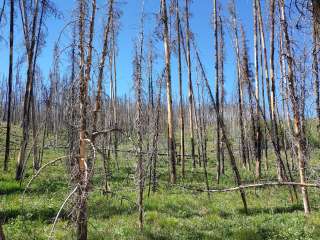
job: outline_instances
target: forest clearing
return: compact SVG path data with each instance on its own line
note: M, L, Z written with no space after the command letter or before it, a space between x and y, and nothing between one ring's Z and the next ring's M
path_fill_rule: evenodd
M320 93L319 72L320 50L320 0L314 0L126 0L72 0L63 2L56 0L0 0L0 167L0 240L50 239L174 239L291 240L320 239Z

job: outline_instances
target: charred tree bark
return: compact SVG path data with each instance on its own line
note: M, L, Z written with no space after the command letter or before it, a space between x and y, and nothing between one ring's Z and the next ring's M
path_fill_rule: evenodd
M194 42L194 47L196 52L196 56L199 63L202 74L205 82L205 86L209 95L210 101L213 108L216 114L216 117L219 122L221 128L222 136L224 142L226 146L227 151L229 155L230 161L236 184L240 187L242 183L241 178L233 152L230 140L229 140L224 122L224 120L221 116L220 112L217 111L216 103L210 87L209 82L207 78L198 52ZM248 212L246 197L245 191L242 189L240 189L240 195L243 203L244 209L244 210L247 214Z
M13 69L13 54L14 34L14 0L10 0L10 39L9 62L9 66L8 87L8 94L7 115L6 136L5 158L4 161L4 171L8 171L8 167L10 151L10 141L11 121L11 115L12 89Z
M168 143L169 151L170 173L170 182L174 184L176 181L176 173L175 144L174 129L173 124L174 124L173 120L172 97L171 77L170 48L168 21L167 11L166 0L161 0L161 7L163 27L163 36L165 56L166 85L168 116Z
M193 121L193 116L194 108L193 110L194 102L193 104L194 98L193 90L192 77L191 61L190 46L190 37L189 16L189 0L185 0L185 6L186 26L186 38L187 56L188 76L188 90L189 110L189 120L190 136L191 152L193 164L194 169L196 167L195 150L194 130Z
M240 129L240 153L242 160L242 162L243 166L247 166L248 162L246 147L245 136L244 122L243 113L243 102L241 78L241 68L240 63L241 65L240 56L240 51L238 34L237 19L234 0L233 2L232 0L232 6L230 7L230 11L232 18L232 24L234 35L235 48L237 61L237 82L238 104L239 117Z
M104 32L103 47L101 56L98 69L97 93L96 95L94 111L93 112L93 132L97 132L98 130L97 126L98 124L98 119L100 115L102 102L102 83L104 75L104 72L105 62L108 50L108 44L109 36L111 21L113 13L113 0L109 0L108 15L108 19L104 28ZM106 157L106 153L107 152L103 151L103 162L105 174L104 178L104 192L106 193L110 191L110 188L108 182L108 173L109 175L108 166L109 162L108 164L109 159ZM93 138L91 142L95 143L95 138Z
M92 12L90 20L89 29L89 37L88 42L87 57L85 61L85 19L86 15L85 2L84 0L80 0L79 5L80 14L79 23L79 41L80 63L80 72L79 76L80 90L79 96L80 100L80 122L79 141L79 145L78 174L78 183L79 187L78 194L76 199L77 203L76 222L77 226L77 240L87 240L87 223L88 215L87 206L88 184L89 184L88 173L89 164L87 156L86 145L87 117L88 86L90 79L91 68L92 60L92 46L94 30L95 20L96 4L96 0L92 0Z
M254 56L255 78L255 96L257 99L258 104L260 101L260 93L259 74L259 70L258 49L258 28L257 13L257 9L256 2L255 0L253 1L254 17ZM256 160L255 175L257 179L259 179L261 175L261 143L262 137L260 121L260 116L259 112L258 105L256 105L256 110L255 114L256 114L255 118L257 130L256 128L256 141L255 139L256 146L255 144L256 157L255 162Z
M219 94L220 96L219 85L219 74L220 72L219 65L218 36L218 15L217 4L217 0L213 0L214 10L213 9L214 15L214 32L215 52L215 95L217 107L218 112L220 112L220 99ZM219 184L221 171L221 160L220 155L221 157L221 151L220 146L221 148L220 134L220 130L219 121L216 121L216 150L217 172L217 176L216 176L218 184Z
M38 22L39 0L36 0L34 4L35 7L33 12L32 19L31 28L30 30L27 10L24 1L20 1L20 7L23 29L28 62L26 88L25 92L23 108L22 127L22 138L18 157L17 161L16 174L16 180L22 180L23 174L26 158L26 151L29 138L30 116L31 95L33 86L33 71L35 52L36 38L36 34Z
M225 80L224 71L224 57L225 53L224 46L224 36L223 25L221 16L219 16L219 27L220 25L219 32L220 36L219 55L219 62L220 72L219 76L220 80L220 109L221 117L223 120L224 116L225 95L224 84ZM225 148L225 144L223 138L221 138L221 145L220 170L220 175L225 173L225 154L224 152ZM221 133L221 128L220 131Z
M272 134L276 137L276 144L277 146L276 151L280 152L280 147L278 133L278 128L277 124L275 108L274 77L274 3L271 2L270 10L271 14L271 27L270 52L271 50L270 59L270 72L271 80L269 77L269 73L267 59L267 51L266 47L264 30L260 2L259 0L256 0L257 6L257 10L259 26L261 42L261 46L263 51L263 57L264 55L263 61L266 80L267 88L267 96L269 104L269 112L271 123ZM285 172L284 165L281 158L277 162L277 170L278 180L281 181L284 179Z
M288 70L288 81L289 95L291 102L294 119L294 125L293 123L294 131L294 137L295 143L297 150L299 167L300 183L305 185L305 163L306 165L305 158L305 147L304 143L305 141L304 136L302 132L303 125L303 121L301 119L301 114L299 110L299 100L297 96L295 86L294 67L293 56L291 52L291 44L289 35L285 9L285 0L279 0L280 6L280 11L281 29L284 34L284 46L286 53L286 59ZM310 214L310 206L308 196L307 188L302 185L301 189L305 214Z
M246 85L248 94L249 102L249 108L250 114L251 126L250 130L251 140L254 146L254 150L255 159L258 159L258 154L257 149L255 146L257 146L256 139L256 126L254 110L254 103L252 100L252 95L253 89L252 89L250 73L249 60L248 51L246 43L246 38L243 26L241 26L242 42L242 63L241 61L242 80Z
M317 0L312 0L312 4L313 22L313 54L312 52L313 58L313 66L312 64L313 70L313 75L315 86L316 105L316 109L318 120L318 125L317 127L320 134L320 93L319 72L319 64L318 62L320 40L319 33L320 35L320 2Z
M181 36L180 21L179 6L178 4L179 0L176 0L176 26L177 36L178 56L178 66L179 86L179 108L180 128L180 145L181 153L180 151L181 156L182 172L182 177L185 177L185 136L184 132L185 128L184 111L183 100L182 79L182 73L181 52Z

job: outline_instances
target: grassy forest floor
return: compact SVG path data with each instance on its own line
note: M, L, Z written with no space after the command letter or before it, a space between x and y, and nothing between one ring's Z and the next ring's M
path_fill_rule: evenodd
M211 194L209 199L207 194L185 189L182 185L205 189L203 170L199 167L192 172L190 158L188 162L186 177L183 182L179 177L177 185L173 186L168 185L165 158L160 158L158 171L159 177L159 187L157 193L151 193L148 198L148 180L146 185L145 198L145 228L141 232L138 227L138 215L136 205L136 188L134 183L135 157L131 154L122 154L118 155L119 163L119 171L112 159L112 175L110 179L112 194L102 195L103 181L103 169L101 161L97 160L92 192L89 197L89 239L235 239L240 240L279 239L320 239L320 212L319 189L309 189L312 214L305 218L300 195L299 203L291 203L287 187L276 187L253 190L246 190L249 209L248 216L243 212L242 203L238 192L220 193ZM15 161L13 156L10 163L10 172L0 174L0 218L5 221L4 228L7 239L21 240L30 239L48 239L49 234L55 217L62 203L70 191L68 174L63 161L49 167L32 183L30 188L25 195L22 206L22 194L28 179L33 175L32 156L28 161L28 169L25 180L22 185L14 180L15 168ZM55 239L74 239L74 228L68 219L70 214L71 205L67 204L63 211L54 233ZM210 188L221 188L235 186L229 164L226 164L226 175L222 177L220 185L215 182L215 167L213 154L211 152L208 172L209 176ZM44 153L44 163L66 154L60 149L46 149ZM244 182L250 183L254 181L253 175L241 167L241 173ZM276 178L272 167L268 173L264 172L263 181L271 180ZM313 151L310 165L316 165L319 159L319 151ZM0 141L3 143L4 134L1 133ZM2 164L4 154L0 154L0 161ZM269 160L272 166L274 161L271 155Z

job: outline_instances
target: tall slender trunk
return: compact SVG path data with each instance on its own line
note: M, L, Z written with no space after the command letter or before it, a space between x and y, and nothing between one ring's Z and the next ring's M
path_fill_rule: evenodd
M254 53L255 81L255 96L257 100L258 104L260 100L260 91L259 74L259 70L258 49L258 27L257 14L257 10L256 1L255 0L253 1L254 17ZM255 140L256 146L255 144L256 156L255 160L256 162L255 175L257 179L259 179L261 175L261 134L260 117L258 105L257 103L256 108L256 115L255 119L256 123L256 142Z
M163 30L165 58L166 83L167 102L168 114L168 138L169 156L168 154L170 165L170 182L174 184L176 181L176 169L175 148L175 144L173 115L172 102L171 74L170 51L168 21L167 11L166 0L161 0L162 19L163 23Z
M277 123L276 119L276 109L275 111L276 106L276 102L275 95L276 97L275 88L275 80L274 71L275 73L274 66L274 58L275 46L274 42L275 42L274 38L275 32L275 0L270 0L270 85L271 89L270 93L270 97L271 103L270 101L271 108L272 118L275 124ZM277 126L275 126L276 128L277 131Z
M185 141L184 132L185 128L184 117L183 94L182 83L182 74L181 53L181 36L180 31L181 33L180 25L180 21L179 6L178 4L179 0L176 0L176 27L177 35L178 55L178 66L179 86L179 108L180 128L180 147L181 151L180 151L182 167L182 177L185 177Z
M230 9L232 17L232 23L233 31L234 35L235 47L237 62L237 83L238 103L239 118L240 128L240 151L242 160L242 164L247 167L247 161L248 161L246 153L245 130L244 132L243 105L242 87L241 80L241 69L239 41L238 35L237 18L234 1L232 1L232 9Z
M193 116L194 108L193 110L194 103L193 105L194 97L193 91L192 76L191 62L190 43L190 37L189 16L189 0L185 0L185 6L186 26L186 37L187 57L188 77L188 90L189 110L189 119L190 137L191 151L191 155L193 163L193 167L196 167L195 150L194 130L193 121Z
M214 12L214 32L215 52L215 95L218 113L220 111L219 84L219 74L220 72L219 65L218 36L218 19L217 4L217 0L213 0ZM220 145L221 147L220 134L220 130L219 121L216 121L216 150L217 172L217 176L216 176L218 184L220 180L221 168L221 160L220 155L221 157L221 152Z
M244 30L242 25L241 25L242 45L242 57L241 55L242 60L241 65L242 65L241 69L242 73L242 80L245 84L247 88L248 95L249 101L249 106L251 125L250 132L251 136L251 140L253 144L255 147L257 145L256 140L256 126L254 110L254 103L252 99L252 95L253 91L251 83L250 71L249 66L249 62L248 49L246 43L246 38ZM254 148L254 154L256 159L258 158L257 155L258 155L257 150L254 146Z
M197 127L198 138L199 144L198 142L199 150L199 162L202 163L204 177L205 179L206 188L208 192L208 196L210 199L209 186L209 182L207 168L207 164L206 143L206 134L205 117L204 110L205 112L204 103L204 86L202 82L201 87L201 94L200 91L200 84L197 80L198 104L198 110L195 115L197 116L198 121L198 129Z
M303 123L301 120L301 114L299 110L299 100L297 96L295 86L295 82L293 64L293 56L291 52L291 44L289 35L288 30L288 24L286 19L285 6L285 0L279 0L280 6L280 17L281 27L284 34L284 45L286 52L286 59L288 70L288 81L289 95L291 102L294 119L294 125L293 123L294 131L294 136L295 144L297 149L299 168L300 181L303 185L305 182L305 147L304 143L305 141L303 133L302 134ZM308 196L307 188L302 185L301 189L305 214L310 214L310 206Z
M26 48L27 52L28 65L27 72L27 80L24 101L23 107L22 128L22 138L19 152L17 161L16 174L16 180L22 180L23 174L26 158L26 151L29 138L30 111L31 99L31 94L33 86L33 70L35 53L36 35L37 26L38 20L39 2L40 1L36 0L34 4L35 8L33 12L33 17L31 29L31 34L30 32L27 14L27 10L25 5L23 1L19 1L23 28Z
M87 240L87 223L88 219L87 204L88 186L89 182L88 175L88 169L91 165L90 160L88 163L86 148L87 115L88 86L90 79L92 59L92 45L93 41L95 20L96 4L96 0L92 0L92 12L90 20L89 29L89 35L87 51L87 57L85 61L85 49L84 45L85 39L85 0L80 0L79 7L80 12L79 25L79 41L80 63L80 72L79 76L80 90L79 96L80 100L80 127L79 138L80 142L79 147L79 157L78 164L79 170L78 183L80 187L78 191L77 202L78 200L77 219L77 240Z
M113 92L111 96L112 96L112 100L113 118L113 124L116 128L118 126L117 107L117 76L116 57L116 44L115 27L114 18L112 18L111 41L112 45L111 54L112 52L112 56L113 72L110 74L113 74L113 88L112 90ZM118 135L116 131L114 134L114 142L113 146L115 161L117 164L118 167L118 151L117 153L118 147Z
M221 116L220 112L217 111L216 103L209 84L208 78L207 78L198 52L194 42L194 47L196 52L196 56L199 63L202 74L205 82L205 86L209 94L209 98L214 110L215 111L217 120L220 122L221 131L223 140L226 146L227 151L229 155L230 161L236 184L239 186L242 184L241 177L239 172L234 154L232 148L231 143L228 137L226 128L224 123L224 119ZM244 209L244 210L247 214L248 212L246 197L245 191L242 189L240 189L240 193L241 199L243 203Z
M320 30L320 2L317 0L312 0L312 4L313 22L313 54L312 52L313 58L313 66L312 64L313 69L313 73L316 101L316 109L318 121L317 127L320 134L320 92L319 73L318 58L319 54L320 36L319 38Z
M6 129L7 127L6 136L5 159L4 160L4 171L8 170L9 157L10 153L10 141L11 121L11 112L12 92L12 88L13 68L13 54L14 34L14 0L10 0L10 40L9 61L9 66L8 87L8 94L7 115L7 124Z
M263 22L261 10L260 1L259 0L255 0L257 4L257 10L259 26L261 42L261 45L263 53L263 62L266 80L267 90L267 94L268 102L272 133L276 138L276 150L280 154L280 149L277 124L275 112L275 98L274 89L272 90L274 87L274 3L270 5L271 19L271 29L270 52L271 50L270 59L271 64L270 69L270 76L269 73L267 58L267 52L265 38ZM277 171L278 181L282 181L284 177L284 173L285 169L282 167L284 166L281 157L277 162ZM271 76L271 79L268 77Z
M135 60L134 62L135 74L134 83L135 87L136 103L136 117L135 126L137 134L137 155L138 159L137 168L138 193L138 197L139 219L139 227L142 231L144 224L143 211L144 181L144 170L143 147L143 132L142 99L142 65L141 67L142 61L143 37L143 27L142 29L140 43L140 49L139 54L136 48Z
M267 123L265 123L264 128L264 134L263 138L264 152L265 164L265 168L268 172L269 168L268 149L268 145L267 128ZM261 93L262 93L261 98L262 96L263 112L264 116L266 116L266 108L265 89L265 81L264 72L262 68L261 66ZM264 52L260 51L260 63L262 67L263 64L263 53ZM260 37L260 46L262 45L261 42L262 42Z
M36 100L33 91L32 92L31 106L32 128L33 146L32 145L33 151L33 166L34 170L38 171L40 167L38 155L38 137L37 130L38 132L36 121L37 123L36 115L35 102Z
M32 122L33 142L33 164L34 170L36 170L40 169L40 164L38 156L38 145L37 140L38 142L37 128L36 121L35 116L36 118L36 114L35 103L36 105L35 99L35 95L34 86L32 86L31 95L31 110ZM42 26L45 8L44 2L42 2L41 5L41 12L39 20L39 24L36 43L35 47L35 51L32 70L33 69L32 75L33 81L32 79L32 84L35 85L35 71L38 54L40 41L41 28Z
M88 84L86 80L84 72L85 64L85 53L84 44L85 26L84 28L85 11L84 0L80 0L79 7L80 11L79 28L79 43L80 61L79 65L80 69L79 79L80 87L79 99L80 97L80 131L79 140L80 138L79 151L78 168L79 174L78 178L78 183L81 187L78 191L77 201L79 201L76 215L77 223L77 240L87 240L87 205L85 193L85 189L87 188L87 180L85 177L87 169L86 158L86 146L85 142L86 122L87 91Z
M102 99L101 101L102 91L102 83L104 75L104 70L106 57L108 50L108 38L110 30L111 21L113 12L113 0L110 0L109 2L108 19L106 24L104 28L104 33L103 46L102 53L99 64L98 71L97 92L95 102L95 107L93 113L93 132L97 131L97 127L98 117L101 109Z
M225 82L224 75L224 56L225 52L224 47L224 38L223 25L221 16L219 16L219 24L220 28L219 29L220 39L219 52L220 52L219 56L220 76L219 75L220 81L220 111L222 119L224 118L224 105L225 99L224 80ZM220 174L224 174L225 172L225 166L224 161L225 157L224 153L225 145L224 140L225 139L221 138L221 152ZM221 133L221 128L220 131Z
M152 191L155 192L157 188L157 168L158 148L158 143L160 128L160 122L161 106L161 102L162 84L163 76L161 76L159 83L159 87L157 99L156 111L155 115L154 124L154 129L153 144L152 142L153 147L152 166L152 170L151 174L152 180Z

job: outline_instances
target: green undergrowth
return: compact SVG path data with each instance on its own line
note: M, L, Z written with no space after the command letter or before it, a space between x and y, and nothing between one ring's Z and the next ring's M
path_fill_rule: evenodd
M148 196L149 182L146 178L144 214L144 229L139 231L136 201L136 187L134 183L136 158L131 154L120 153L118 157L119 170L113 157L111 162L112 172L110 178L111 194L106 195L102 193L104 182L103 170L101 159L97 159L91 194L88 201L89 221L88 225L89 233L88 239L198 239L267 240L296 239L294 240L320 239L320 212L319 189L309 189L312 212L311 216L304 216L300 193L298 201L291 202L288 187L276 187L261 189L251 189L246 191L249 210L248 214L244 213L242 203L238 192L206 194L195 189L205 189L203 167L192 168L191 159L187 160L187 168L185 180L181 178L181 166L178 166L179 177L176 185L168 184L168 169L165 158L159 158L158 167L158 190ZM16 154L13 151L9 166L11 170L7 173L0 172L0 218L4 223L4 229L7 239L21 240L30 239L48 239L54 219L62 203L71 190L69 175L65 167L64 160L45 169L31 185L23 197L22 194L28 181L33 174L32 165L32 156L28 161L28 167L25 180L21 184L14 180ZM59 220L54 230L55 239L75 239L74 227L70 220L72 205L71 200L61 212ZM226 174L222 176L219 186L215 179L215 167L213 154L211 152L208 172L211 189L230 187L235 185L230 167L226 157ZM44 153L44 163L66 154L59 149L46 149ZM274 169L274 156L270 155L270 169L262 175L263 181L274 180L276 176ZM251 172L240 167L241 175L244 182L254 182L254 177ZM311 157L311 166L317 166L319 158L319 151L313 151ZM0 155L0 162L3 163L3 155Z

